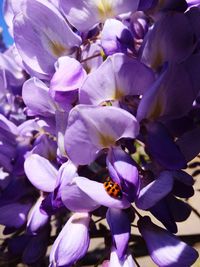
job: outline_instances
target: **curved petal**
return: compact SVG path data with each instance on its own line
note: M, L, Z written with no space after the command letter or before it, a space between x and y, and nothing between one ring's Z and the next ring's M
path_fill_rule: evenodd
M56 113L55 112L56 108L55 104L51 98L49 92L49 88L43 82L38 79L34 77L28 80L23 84L22 93L23 100L26 105L31 111L33 114L38 115L47 116L51 116Z
M138 135L139 130L139 126L134 116L126 111L119 108L113 107L100 107L84 105L78 105L70 111L67 129L65 135L65 145L66 151L69 157L73 163L82 165L91 163L95 158L99 150L113 146L117 140L123 137L127 137L134 138ZM80 153L80 150L85 152L84 154Z
M35 73L38 78L43 78L47 79L54 73L54 63L56 62L57 58L63 55L67 55L72 54L74 46L79 46L81 42L80 38L71 30L61 13L50 2L39 0L34 1L30 0L26 0L22 13L17 14L14 19L14 39L18 50L23 60L33 74Z
M60 0L60 6L63 10L69 22L74 26L80 31L86 31L93 27L96 23L100 22L104 22L108 17L114 17L122 13L125 13L131 11L136 11L138 6L139 0L132 1L118 0L113 1L107 0L83 0L85 1L79 0L74 1L72 0L64 1L66 0Z
M174 183L173 175L171 172L167 171L162 171L164 172L161 172L158 178L152 182L148 184L148 185L141 189L138 197L136 201L136 204L138 208L146 210L150 208L166 196L168 195L168 193L172 191L173 187L173 181Z
M50 254L50 267L57 266L70 266L85 255L89 246L90 238L89 240L88 226L90 221L90 217L88 213L75 213L67 222L53 244ZM79 238L74 238L77 237Z
M55 188L58 171L54 168L48 160L36 154L32 154L25 160L24 167L25 172L28 178L33 185L38 189L45 192L52 192Z
M0 224L10 227L19 228L26 222L28 213L32 205L32 203L20 204L22 203L13 203L11 204L5 205L1 207L0 208Z
M126 256L128 245L130 234L131 228L129 215L128 215L127 211L118 209L111 208L110 210L109 208L106 214L106 218L110 228L116 248L117 255L120 260L124 260Z
M59 58L55 65L56 69L56 71L52 78L50 82L50 89L54 91L55 92L66 92L74 90L80 88L86 76L87 75L80 62L73 58L71 58L67 56L63 57L65 56Z
M185 243L179 240L176 236L152 223L149 217L143 217L138 222L138 226L141 233L146 242L150 255L153 260L158 266L167 267L175 267L179 266L186 267L191 266L195 262L198 257L198 254L196 250L189 246Z
M42 200L43 199L38 199L38 200L35 205L32 209L29 216L27 224L27 229L28 233L31 233L32 235L36 235L39 231L40 230L47 224L50 218L49 217L47 214L43 213L40 211L40 207Z
M129 207L130 207L130 202L124 197L120 200L114 198L108 195L108 194L105 189L103 184L98 182L93 181L83 177L76 177L74 180L74 181L80 189L97 203L104 206L112 208L121 209L125 209Z
M136 266L133 259L132 255L130 254L127 255L126 259L121 261L118 257L117 254L116 250L113 247L111 253L110 257L110 261L108 265L103 265L103 267L134 267Z
M121 53L117 53L107 58L97 70L88 75L80 91L80 103L86 104L90 104L99 105L105 101L112 100L121 101L123 96L130 95L140 95L144 93L147 89L154 81L154 75L151 69L146 66L139 61L125 55ZM140 79L142 75L143 79Z
M69 184L66 186L61 188L61 198L63 203L69 210L77 212L89 212L99 208L100 204L94 200L87 194L76 185L77 184L71 183L73 184Z
M108 153L106 161L110 175L113 181L114 181L120 185L121 185L123 192L126 194L129 201L132 202L134 201L139 192L140 186L140 179L139 179L137 167L136 168L135 163L129 154L128 154L120 148L116 147L117 148L111 148Z

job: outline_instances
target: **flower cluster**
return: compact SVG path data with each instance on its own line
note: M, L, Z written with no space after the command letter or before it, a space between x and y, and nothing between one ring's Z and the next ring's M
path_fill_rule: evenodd
M138 264L134 257L134 252L129 244L136 225L145 242L150 256L157 266L166 267L189 267L197 260L198 254L196 250L179 239L175 234L177 230L177 222L185 221L191 213L191 208L185 200L194 194L194 179L185 171L187 163L197 156L200 150L200 1L187 0L145 0L4 0L4 17L14 41L14 45L7 49L0 43L0 179L0 224L4 226L3 234L9 236L1 246L6 258L32 265L43 262L47 248L51 245L49 261L51 267L72 266L86 255L91 237L104 236L106 252L99 262L105 267L132 267ZM95 222L96 218L106 220L109 229L102 225L103 232ZM151 218L156 218L163 227L156 225Z

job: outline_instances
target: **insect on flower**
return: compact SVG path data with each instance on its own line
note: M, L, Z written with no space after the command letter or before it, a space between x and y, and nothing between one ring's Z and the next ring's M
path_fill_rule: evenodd
M111 181L108 181L104 182L104 187L107 193L112 197L117 199L121 199L122 198L122 194L120 186L116 183L114 183L114 182L110 180Z

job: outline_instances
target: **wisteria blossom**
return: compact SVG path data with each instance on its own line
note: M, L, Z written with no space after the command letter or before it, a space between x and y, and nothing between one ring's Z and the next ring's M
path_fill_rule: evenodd
M157 267L190 267L198 260L197 250L178 237L179 223L186 221L194 210L188 200L197 192L194 188L197 175L188 174L188 168L198 163L194 162L200 151L200 1L194 0L171 1L121 0L3 0L3 15L9 31L13 39L13 45L7 47L0 35L0 221L3 233L1 247L1 266L16 266L21 263L30 266L68 267L75 266L131 267L141 266L137 256L149 255ZM101 238L103 247L95 250L90 245L97 238Z

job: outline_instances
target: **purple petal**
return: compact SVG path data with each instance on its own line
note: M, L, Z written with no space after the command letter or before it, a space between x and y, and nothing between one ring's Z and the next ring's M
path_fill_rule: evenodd
M139 192L140 186L140 179L139 179L137 167L136 168L135 163L130 156L130 155L125 152L120 148L116 147L109 150L107 158L107 164L110 175L113 181L121 185L123 192L126 194L129 201L132 202L136 199L135 198Z
M79 188L76 184L72 183L73 184L68 184L67 186L63 186L60 191L61 191L61 198L63 203L69 210L77 212L89 212L99 208L100 204L94 200L87 194Z
M29 218L27 224L27 231L33 235L35 235L47 224L49 220L49 216L45 214L40 211L40 207L42 199L38 199L38 200L35 205L32 209L30 213Z
M125 209L129 207L130 207L130 202L124 197L120 200L113 198L110 196L108 194L105 189L103 184L101 183L96 182L83 177L76 177L74 180L74 181L80 189L97 203L98 203L101 205L112 208L121 209Z
M56 106L49 94L49 89L46 85L46 84L36 78L31 78L25 82L23 86L22 93L23 100L26 105L31 111L33 114L38 115L47 116L51 116L55 114Z
M171 196L167 198L167 203L171 213L173 217L176 222L182 222L186 220L190 215L192 210L190 205L182 200L177 198L172 195Z
M189 246L185 243L181 241L174 235L152 223L149 217L143 217L138 222L138 226L141 233L146 242L150 255L153 260L158 266L167 267L175 267L179 266L186 267L191 266L195 262L198 257L198 254L196 250Z
M110 261L108 265L103 265L103 267L105 266L106 267L134 267L136 266L134 262L133 258L131 254L128 254L126 258L124 259L126 260L120 260L118 257L117 252L113 247L111 253L110 257Z
M143 49L142 61L153 68L157 69L162 66L164 62L180 62L187 58L192 52L194 48L193 33L189 21L184 14L176 12L168 13L166 12L154 25L153 29L149 32L148 37ZM185 40L189 40L186 43Z
M101 34L101 44L106 54L107 55L111 55L118 52L126 52L128 48L132 49L133 51L134 47L133 45L134 43L133 36L128 27L124 25L121 21L114 19L107 19L103 27Z
M50 3L46 1L36 0L37 1L26 0L22 13L16 14L14 21L14 37L17 48L23 60L33 74L35 73L38 78L50 78L48 77L54 73L54 64L57 58L63 55L73 54L73 47L80 45L80 39L70 28L61 13Z
M66 92L74 90L80 88L86 76L86 72L83 68L79 61L76 60L76 59L65 56L66 57L60 57L57 62L56 65L56 71L51 80L50 85L51 90L55 93L58 91L62 92Z
M14 204L10 204L0 207L0 224L10 227L19 228L26 222L28 213L32 205L31 203L22 204L20 203L12 203Z
M25 160L24 167L25 172L28 178L33 185L38 189L45 192L51 192L54 190L56 183L57 176L58 172L48 160L36 154L32 154Z
M114 107L100 107L84 105L78 105L72 109L69 115L68 126L65 135L65 146L67 153L69 157L73 163L83 165L91 163L95 158L99 150L113 146L118 139L125 137L135 138L138 134L139 130L139 126L134 116L122 109ZM80 150L84 151L84 155L80 153Z
M172 191L173 185L173 181L174 181L172 173L168 171L165 171L161 172L158 178L152 182L148 184L148 185L141 189L137 201L136 199L136 204L138 208L146 210L150 208L166 196L168 195L168 193Z
M153 120L160 118L164 120L169 119L173 119L178 118L186 114L192 107L194 101L198 95L199 91L199 87L200 77L197 72L200 62L199 55L192 55L186 60L180 64L169 64L165 70L158 78L149 90L147 90L142 99L139 105L137 113L137 118L140 120L147 118ZM180 76L183 79L179 79Z
M68 0L67 2L63 0L60 0L60 6L63 10L66 16L68 21L80 31L86 31L90 29L98 22L104 22L107 18L119 15L119 14L124 13L131 11L136 11L136 10L138 6L138 0L132 1L131 2L123 0L124 1L118 0L108 2L100 1L86 1L76 0L76 3L72 0Z
M156 203L154 206L149 209L149 210L153 215L153 216L161 222L169 231L173 233L177 233L177 227L174 216L173 215L171 211L170 206L168 202L168 197L165 197L165 198Z
M46 252L50 236L50 228L48 224L48 227L46 227L40 232L35 236L33 236L27 245L23 253L22 260L25 264L30 265L28 266L33 265L38 262L42 260L40 259L44 259Z
M128 214L126 210L123 210L111 208L112 209L108 209L106 216L114 241L115 247L116 245L116 250L118 257L120 260L124 260L127 252L128 245L130 234L131 227L130 224L130 219Z
M146 141L146 147L149 153L153 158L156 161L162 166L170 170L176 170L187 167L186 166L186 161L178 146L174 142L173 138L163 124L157 122L153 123L154 122L147 124L147 132L148 130Z
M89 104L99 105L105 101L112 100L120 101L124 96L129 95L140 95L144 93L147 89L154 81L154 75L151 69L150 69L143 64L137 60L129 57L121 53L117 53L112 56L108 57L98 69L90 74L89 74L80 91L80 103ZM143 79L139 79L142 75ZM107 75L103 74L107 73Z
M50 266L52 267L56 264L58 266L70 266L85 255L89 246L89 241L90 243L89 237L88 228L90 220L90 217L88 213L75 213L67 222L53 244L50 255ZM76 235L79 238L75 238Z
M200 142L199 138L200 134L200 127L197 127L187 132L180 137L176 142L187 161L188 162L190 161L198 155L200 150Z

